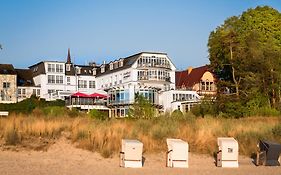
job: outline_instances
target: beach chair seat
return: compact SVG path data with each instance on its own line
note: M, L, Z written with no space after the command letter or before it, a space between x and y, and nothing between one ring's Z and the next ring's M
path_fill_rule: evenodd
M168 149L167 154L167 167L187 168L188 168L188 143L180 139L167 139L167 145Z
M142 159L143 145L144 144L137 140L122 139L122 146L120 154L120 166L123 167L139 168L142 167Z
M234 138L228 137L219 137L217 140L218 147L219 151L217 153L217 158L216 163L218 167L238 167L238 143Z

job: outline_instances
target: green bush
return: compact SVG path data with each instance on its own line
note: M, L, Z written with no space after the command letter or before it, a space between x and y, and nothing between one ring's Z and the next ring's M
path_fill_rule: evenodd
M80 114L78 109L74 108L70 109L72 110L67 110L67 113L69 117L78 117L79 115Z
M207 115L211 115L215 116L217 112L217 110L215 104L211 101L204 100L199 104L198 104L193 107L192 107L191 111L195 116L200 117L198 116L205 117Z
M66 113L66 109L65 107L55 106L49 106L42 108L42 110L45 116L54 117L62 116L66 115L67 111Z
M225 118L231 117L240 118L245 116L246 110L246 109L241 102L237 101L231 102L230 101L225 103L223 109L220 114L221 114L222 117L227 117Z
M171 115L171 117L176 118L182 118L184 116L183 113L179 110L174 110Z
M108 118L108 116L106 112L100 111L96 109L92 109L89 113L89 116L94 119L103 120L109 119Z
M0 104L0 110L3 111L7 111L17 113L21 113L28 114L32 112L35 108L42 108L50 106L58 106L63 107L65 106L65 102L62 100L50 101L46 101L42 99L40 99L36 98L38 97L32 96L31 97L20 102L12 104Z
M153 139L164 141L165 138L172 137L177 133L179 125L179 123L178 121L173 119L174 118L156 118L153 120L153 124L154 124L151 130L151 135Z

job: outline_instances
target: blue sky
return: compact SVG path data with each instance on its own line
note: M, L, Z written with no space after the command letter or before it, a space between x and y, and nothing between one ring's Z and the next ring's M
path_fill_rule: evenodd
M175 64L177 68L181 70L191 66L197 66L209 64L207 48L207 44L209 33L222 23L227 18L234 15L238 15L249 8L254 8L258 5L269 5L281 12L281 0L184 0L74 0L0 0L0 42L3 48L0 52L0 63L10 63L19 68L25 68L40 61L47 60L58 60L62 61L66 59L67 49L70 48L75 63L82 64L92 61L99 63L103 61L108 61L131 55L141 51L149 51L166 52Z

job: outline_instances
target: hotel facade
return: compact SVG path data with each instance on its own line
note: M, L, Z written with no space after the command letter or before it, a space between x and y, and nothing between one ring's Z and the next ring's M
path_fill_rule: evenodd
M108 63L104 62L100 65L93 63L89 63L89 65L77 65L71 62L70 49L68 52L66 62L60 61L43 61L30 66L29 68L20 72L27 71L32 77L31 83L28 87L24 84L17 89L17 97L22 97L22 92L28 90L33 93L24 96L26 98L33 94L49 101L58 99L67 100L73 93L78 92L89 94L96 93L107 94L108 97L105 109L110 111L111 116L120 117L127 117L130 106L135 103L136 96L141 95L150 101L161 112L171 112L177 109L183 112L189 111L192 105L199 102L200 98L196 91L183 89L176 90L176 68L166 53L148 52L143 52L124 58L119 58ZM88 105L89 109L93 109L94 107Z

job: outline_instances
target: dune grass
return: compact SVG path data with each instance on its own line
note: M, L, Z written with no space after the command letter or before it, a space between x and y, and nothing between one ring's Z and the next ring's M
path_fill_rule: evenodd
M151 119L114 119L103 121L92 119L86 115L78 117L71 117L67 116L53 117L43 115L39 116L37 111L36 115L31 114L27 116L18 114L4 118L0 118L0 136L6 145L21 145L22 141L34 138L58 139L63 131L69 133L69 138L77 147L88 150L98 152L104 157L110 157L120 151L122 138L133 139L138 139L144 143L144 152L161 152L166 151L166 138L178 138L188 141L191 152L213 154L217 149L216 137L225 137L229 136L237 139L239 143L239 150L240 154L249 156L256 151L256 145L259 139L266 139L281 142L281 117L253 117L238 119L230 119L209 117L201 118L196 118L192 115L188 115L180 117L173 117L166 115Z

